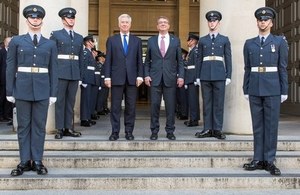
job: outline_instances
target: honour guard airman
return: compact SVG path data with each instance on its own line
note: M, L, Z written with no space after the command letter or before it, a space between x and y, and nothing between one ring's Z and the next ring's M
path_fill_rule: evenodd
M96 78L95 71L97 63L95 57L92 52L92 48L94 48L94 41L93 36L90 35L85 37L83 42L85 47L84 51L83 70L81 87L81 91L80 112L80 117L81 121L80 125L82 126L89 127L96 124L96 122L91 120L92 110L92 105L93 107L93 112L96 105L92 103L97 99L92 97L93 93L93 90L98 90L98 88L96 85Z
M203 106L204 128L202 132L198 132L195 136L199 138L208 137L215 137L218 139L225 139L226 137L222 131L223 125L224 103L225 93L225 86L231 83L232 62L231 49L231 44L228 37L220 34L219 32L220 22L222 18L222 14L217 11L210 11L206 13L206 18L208 22L209 34L200 38L198 46L199 60L198 58L199 66L199 72L203 102Z
M199 63L197 63L197 59L198 51L197 45L199 38L197 35L190 33L187 40L187 44L189 48L189 51L186 59L185 68L185 79L184 77L185 83L186 93L188 105L189 120L184 122L184 123L187 127L191 127L198 126L198 122L200 119L199 95L199 87L200 83L199 72Z
M23 16L27 19L28 33L23 35L13 37L9 45L7 57L7 67L6 74L7 86L6 84L7 99L11 102L15 103L17 111L17 117L18 127L17 132L18 138L20 159L21 161L16 168L11 171L11 176L17 176L22 175L24 171L36 171L38 175L44 175L49 172L42 162L43 158L44 146L46 131L45 129L49 104L55 103L57 94L57 49L55 43L41 35L41 28L43 23L43 19L45 15L45 11L41 6L35 5L29 5L23 9Z
M250 171L258 169L269 171L271 175L281 175L280 169L274 165L277 147L278 131L278 126L280 111L280 104L286 100L288 96L288 76L287 72L288 58L288 45L284 36L276 36L270 33L276 14L275 10L269 7L263 7L256 10L254 14L257 20L258 36L247 40L244 45L244 71L245 69L243 88L244 94L246 99L249 100L252 120L252 124L254 140L254 151L253 160L249 163L244 164L244 169Z
M57 132L54 139L61 139L65 136L80 137L81 133L74 130L73 120L74 116L74 108L76 96L77 91L79 83L82 79L83 53L83 36L77 33L73 30L75 22L76 9L68 7L60 10L58 14L60 18L61 17L64 28L60 30L54 31L51 34L50 39L55 41L58 49L58 76L59 80L58 87L58 93L57 102L55 108L55 117L56 125Z

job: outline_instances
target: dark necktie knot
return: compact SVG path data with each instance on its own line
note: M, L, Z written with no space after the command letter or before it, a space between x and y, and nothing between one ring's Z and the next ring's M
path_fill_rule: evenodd
M261 45L263 45L265 41L265 37L261 37Z
M73 33L71 29L69 32L69 34L71 39L73 40Z
M33 44L36 46L38 43L37 34L34 34L33 39Z
M215 35L213 34L212 34L212 39L213 43L215 39Z
M126 40L127 35L125 33L123 36L123 47L125 55L126 55L128 50L128 46L127 39Z

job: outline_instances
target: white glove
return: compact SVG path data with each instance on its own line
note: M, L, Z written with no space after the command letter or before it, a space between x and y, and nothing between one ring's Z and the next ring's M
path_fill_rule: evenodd
M281 95L281 103L282 103L287 100L288 96L289 95Z
M99 87L98 90L101 90L103 88Z
M82 83L81 85L85 88L87 87L87 84Z
M6 96L7 100L12 103L15 103L15 98L12 96Z
M231 83L231 79L227 78L226 79L225 86L226 84L226 86Z
M194 83L195 86L198 86L196 85L200 86L200 79L198 77Z
M187 89L188 89L188 85L184 85L184 88Z
M50 105L54 104L57 100L57 97L50 97L49 100L49 105Z
M82 81L80 79L79 82L79 86L82 85Z
M250 95L246 94L244 96L247 101L249 100L249 96Z

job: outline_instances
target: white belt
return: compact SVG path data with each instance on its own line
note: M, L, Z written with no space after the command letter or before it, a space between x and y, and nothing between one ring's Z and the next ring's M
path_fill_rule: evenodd
M35 73L48 73L48 69L47 68L33 67L18 67L18 72L22 72Z
M203 58L203 61L213 61L214 60L219 61L223 61L223 57L217 56L207 56Z
M277 72L278 71L277 67L251 67L251 72Z
M58 59L62 59L73 60L79 60L79 57L76 55L71 55L59 54L58 57Z
M190 66L185 66L185 69L195 69L195 65L188 65Z
M100 72L95 72L96 75L100 75Z
M90 70L95 70L95 67L91 66L87 66L87 69Z

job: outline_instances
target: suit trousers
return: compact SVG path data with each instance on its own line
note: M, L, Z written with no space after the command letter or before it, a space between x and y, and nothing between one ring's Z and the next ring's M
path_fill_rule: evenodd
M273 162L275 159L277 147L278 129L278 125L280 113L281 95L275 96L262 96L264 97L250 95L249 98L250 107L252 119L253 132L254 138L254 160Z
M41 161L43 157L45 136L46 134L45 128L47 119L48 109L49 103L49 99L45 100L37 101L27 101L16 99L17 118L18 126L17 130L19 147L20 158L23 163L29 160L37 161Z
M203 100L203 108L204 126L204 130L216 130L221 131L223 126L224 101L225 95L225 81L221 80L222 81L201 81L201 88Z
M134 85L130 85L126 84L124 85L113 85L111 88L111 110L110 117L112 128L112 133L119 133L120 131L120 119L122 110L121 103L122 103L123 95L124 93L125 106L124 115L124 119L125 133L132 133L134 129L136 112L137 87Z
M176 87L167 87L162 83L162 84L158 86L151 86L151 90L150 94L151 100L151 121L150 128L153 134L154 133L158 133L159 131L160 126L159 122L160 108L162 97L162 95L165 103L166 117L166 122L165 131L168 133L173 133L175 130L175 116L176 96Z
M74 126L72 124L74 111L73 111L75 103L77 90L78 90L78 80L69 80L59 79L58 84L57 102L55 104L55 113L56 129L61 129L65 128L70 129Z

